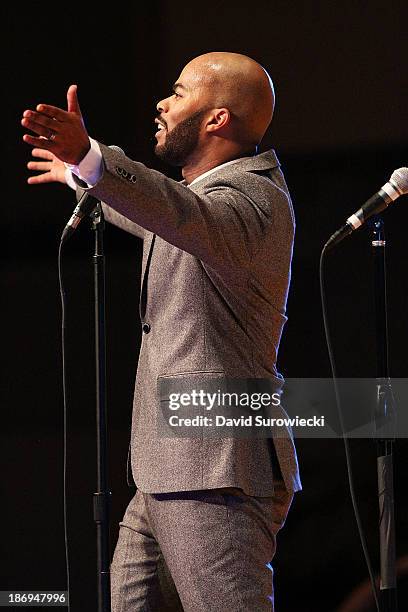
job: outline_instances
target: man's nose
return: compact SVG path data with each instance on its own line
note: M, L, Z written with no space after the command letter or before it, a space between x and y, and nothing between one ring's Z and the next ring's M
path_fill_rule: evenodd
M169 100L170 98L169 97L162 100L157 103L156 108L159 113L163 112L167 112L169 105Z

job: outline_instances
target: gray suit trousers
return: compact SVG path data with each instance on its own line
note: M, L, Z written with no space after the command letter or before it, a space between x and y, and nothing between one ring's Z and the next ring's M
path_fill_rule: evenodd
M270 563L276 550L276 534L284 524L293 496L285 487L282 481L277 481L274 496L256 497L247 495L241 489L231 488L156 494L146 494L138 489L127 509L120 527L119 537L111 566L112 612L167 612L182 609L169 600L160 566L165 567L169 578L176 587L184 612L252 612L273 611L272 569Z

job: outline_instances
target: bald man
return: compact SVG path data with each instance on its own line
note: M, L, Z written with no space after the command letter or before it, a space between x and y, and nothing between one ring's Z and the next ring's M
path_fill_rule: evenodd
M230 431L208 436L202 423L197 434L170 434L162 427L171 394L223 385L227 379L268 379L281 387L283 379L276 369L276 358L285 317L294 231L294 217L287 187L274 151L256 154L257 148L271 120L274 106L274 92L270 76L257 62L240 54L215 52L199 56L188 63L173 86L171 95L157 104L155 153L163 160L182 169L183 181L177 182L88 137L81 114L75 84L67 90L67 111L43 103L23 114L22 125L35 134L22 137L35 150L28 167L41 173L27 179L31 185L61 180L100 199L107 220L144 240L140 308L143 335L136 378L131 440L131 467L137 490L124 515L111 568L112 604L113 612L162 611L173 609L164 599L157 567L164 560L185 612L263 611L273 609L271 561L275 553L277 532L283 525L295 491L300 489L296 455L290 431L279 437L234 436Z

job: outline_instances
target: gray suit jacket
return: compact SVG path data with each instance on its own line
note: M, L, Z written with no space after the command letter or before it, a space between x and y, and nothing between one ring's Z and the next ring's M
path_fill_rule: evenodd
M136 484L143 492L154 493L227 487L240 487L249 494L262 496L273 495L273 483L280 469L287 488L296 491L300 486L296 454L291 435L278 439L190 438L168 438L157 435L157 380L198 375L243 378L281 378L276 369L276 358L285 316L294 231L294 216L285 180L273 151L246 158L218 170L189 187L173 180L101 144L104 168L102 178L89 192L103 202L106 220L144 239L140 308L143 333L136 379L132 425L131 448L132 473Z

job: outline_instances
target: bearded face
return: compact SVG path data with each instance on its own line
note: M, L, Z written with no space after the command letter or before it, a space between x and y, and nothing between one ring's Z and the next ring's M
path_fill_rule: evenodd
M158 142L155 147L155 153L160 159L169 164L175 166L184 166L189 158L196 149L198 144L201 124L207 110L201 109L178 123L171 130L167 131L167 126L161 117L159 122L162 126L156 134Z

